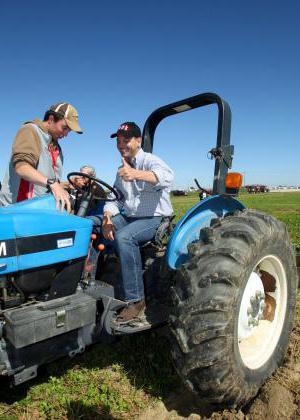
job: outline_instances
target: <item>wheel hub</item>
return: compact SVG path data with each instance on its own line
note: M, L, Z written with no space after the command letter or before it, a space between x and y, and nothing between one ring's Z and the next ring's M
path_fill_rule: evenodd
M244 290L239 308L238 325L238 345L241 358L244 364L249 368L253 370L258 369L271 358L279 342L286 314L287 304L287 281L284 266L277 256L273 255L266 255L257 263L248 279ZM265 281L266 277L272 281Z
M251 296L250 301L250 305L247 310L248 320L248 325L251 326L257 326L259 323L259 319L260 321L263 317L263 312L265 308L265 295L263 291L262 293L260 289L255 291L255 296Z
M256 272L252 272L244 292L243 297L241 304L239 316L238 331L238 337L239 341L244 339L250 336L254 327L258 325L260 320L263 318L263 313L265 306L265 296L263 284L260 277Z

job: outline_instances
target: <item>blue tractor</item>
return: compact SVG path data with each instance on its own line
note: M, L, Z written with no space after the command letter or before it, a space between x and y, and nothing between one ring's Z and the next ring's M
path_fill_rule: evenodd
M0 375L9 377L16 386L36 376L38 367L66 355L73 356L84 351L89 344L113 340L115 336L136 333L165 324L169 325L170 345L176 369L186 385L204 399L216 404L235 407L244 405L255 395L262 384L283 361L293 323L296 300L297 276L295 257L285 226L269 215L247 208L235 198L240 184L239 174L228 174L233 155L233 147L230 143L231 110L228 104L216 94L205 93L161 107L153 112L146 121L143 132L143 150L152 152L155 130L164 118L199 107L215 104L218 109L217 145L210 150L210 155L216 160L212 194L195 205L174 226L171 220L164 220L152 242L142 247L147 308L144 316L131 325L119 326L114 322L116 311L126 304L118 298L118 272L119 262L112 245L108 244L99 254L96 276L90 273L88 254L94 255L96 246L91 248L92 221L86 218L92 200L98 198L95 184L111 190L117 201L119 193L101 180L90 177L89 187L78 195L76 215L58 212L52 195L26 201L0 209Z

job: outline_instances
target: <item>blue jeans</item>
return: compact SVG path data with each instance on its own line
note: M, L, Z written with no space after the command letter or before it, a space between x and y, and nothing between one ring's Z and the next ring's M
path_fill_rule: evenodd
M142 263L140 251L139 247L154 238L156 232L163 218L159 216L140 218L131 218L121 214L119 214L111 218L115 228L114 238L115 236L115 248L120 260L121 272L121 284L123 292L124 301L133 302L139 301L144 299L144 289ZM90 217L98 227L101 222L101 218L96 216L90 216Z

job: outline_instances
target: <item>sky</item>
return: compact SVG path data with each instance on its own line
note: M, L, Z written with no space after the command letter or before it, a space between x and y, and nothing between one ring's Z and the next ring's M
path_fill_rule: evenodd
M138 0L115 1L67 0L44 2L33 0L0 0L0 179L4 175L10 156L12 143L17 131L23 122L42 117L50 105L62 101L71 103L78 111L83 134L70 133L61 143L65 156L64 177L69 172L79 170L80 166L90 164L96 168L98 177L109 183L113 183L120 160L115 141L108 138L123 121L134 121L142 128L149 114L159 107L203 92L215 92L229 103L232 113L231 142L235 148L232 170L243 173L246 184L257 183L272 185L300 185L300 142L299 127L300 105L300 5L300 1L256 0L154 0L146 2ZM156 132L153 152L165 160L175 172L174 188L184 188L191 185L196 177L203 186L212 186L214 162L207 158L207 152L216 145L217 111L215 104L210 106L178 114L162 121Z

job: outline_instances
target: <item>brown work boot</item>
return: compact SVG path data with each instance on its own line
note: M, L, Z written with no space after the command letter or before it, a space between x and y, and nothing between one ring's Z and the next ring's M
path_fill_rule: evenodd
M118 315L116 319L116 322L121 324L130 322L131 321L135 318L142 314L145 307L145 300L141 300L141 301L130 303L124 308L121 311Z

